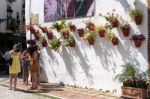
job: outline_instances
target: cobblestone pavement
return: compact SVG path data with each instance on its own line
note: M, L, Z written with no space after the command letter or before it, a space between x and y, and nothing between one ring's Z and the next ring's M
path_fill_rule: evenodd
M21 92L23 91L18 91L8 90L8 87L0 86L0 99L55 99L57 98L52 98L47 96L43 96L31 93Z

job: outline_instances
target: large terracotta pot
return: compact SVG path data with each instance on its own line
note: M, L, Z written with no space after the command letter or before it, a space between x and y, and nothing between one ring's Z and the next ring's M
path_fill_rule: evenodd
M130 28L125 28L127 29L122 29L122 34L123 32L124 37L128 37L129 36Z
M141 47L142 41L143 40L134 40L135 47Z
M132 99L147 99L147 89L136 88L130 87L121 87L122 95L121 97L123 98Z
M136 25L141 25L142 23L142 21L143 17L141 16L135 16L135 21Z
M83 37L84 35L84 30L82 29L78 29L78 31L79 37Z

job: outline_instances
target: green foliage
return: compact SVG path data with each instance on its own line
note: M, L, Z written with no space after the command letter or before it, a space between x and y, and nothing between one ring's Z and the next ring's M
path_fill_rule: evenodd
M67 39L66 44L66 46L70 46L71 47L75 44L75 40L73 36L71 36Z
M96 34L92 32L93 33L90 32L86 34L85 33L84 39L87 40L95 40L96 38Z
M52 42L51 40L50 44L53 50L54 49L55 51L58 50L59 46L60 48L61 42L60 40L55 38L56 39L52 39Z
M131 9L130 15L134 17L137 16L143 16L143 14L141 10L139 9L133 9L132 11Z
M105 26L96 26L96 29L97 31L106 30Z
M142 72L142 74L140 71L135 65L128 63L124 65L123 64L123 68L122 73L119 74L115 76L115 81L117 79L121 82L123 82L123 86L129 87L142 88L146 89L147 87L147 81L145 73Z

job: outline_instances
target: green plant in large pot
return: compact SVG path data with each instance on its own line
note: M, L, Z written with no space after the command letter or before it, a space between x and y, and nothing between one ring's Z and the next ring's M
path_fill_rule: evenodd
M134 18L136 25L141 25L142 24L143 14L141 10L139 9L135 9L131 10L130 14L133 18L134 16Z
M139 70L139 68L135 65L130 63L126 63L128 64L123 65L123 68L121 73L117 75L116 74L115 80L117 79L124 84L123 85L121 88L122 90L122 97L124 98L139 99L146 99L147 95L147 89L148 85L147 78L146 74Z
M50 42L51 48L55 50L56 51L57 51L61 44L61 43L60 39L54 38L56 39L52 39Z
M89 32L85 34L84 39L88 41L89 43L89 45L94 45L95 40L96 38L96 34L93 32Z
M73 36L70 36L66 41L65 45L71 47L75 47L76 43L76 42Z
M134 34L133 36L132 34L131 40L133 40L135 45L135 47L141 47L142 41L146 40L145 39L145 36L142 34Z

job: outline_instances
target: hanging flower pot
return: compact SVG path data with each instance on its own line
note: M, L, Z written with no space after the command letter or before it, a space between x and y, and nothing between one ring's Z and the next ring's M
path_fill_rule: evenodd
M47 47L47 41L44 39L42 43L43 48L44 47Z
M83 37L84 35L84 29L80 28L82 29L78 29L78 31L79 37Z
M100 29L99 34L100 37L104 37L106 33L106 31L105 30L101 30Z
M122 23L120 27L124 36L124 37L128 37L129 35L130 29L130 25L127 23L123 23L123 25Z
M136 25L141 25L142 23L142 16L135 16L135 21Z
M89 45L94 45L95 40L96 38L96 34L94 32L91 32L87 33L84 37L84 39L88 41Z
M87 27L89 31L94 31L95 29L95 24L89 21L89 22L86 23L86 29Z
M119 22L117 18L116 20L113 20L111 21L112 27L118 27L119 26Z
M119 41L120 40L116 37L113 37L112 40L111 40L113 45L118 45Z
M139 9L133 9L132 11L131 9L130 15L134 18L136 25L141 25L142 24L143 14L141 10Z
M53 36L52 32L48 32L47 35L47 36L50 41L53 37Z
M135 47L141 47L142 41L146 40L145 39L145 36L142 34L136 35L138 34L134 34L134 36L133 34L131 40L133 40L135 45Z
M60 31L60 32L65 39L67 39L69 36L69 28L65 27L66 28L62 28Z
M90 45L94 45L95 40L93 39L88 39L89 46Z
M70 31L75 32L76 30L76 26L74 25L69 25L69 27Z
M76 43L76 42L73 36L70 36L66 41L66 45L65 43L66 46L75 47Z
M135 47L141 47L142 40L134 40Z

